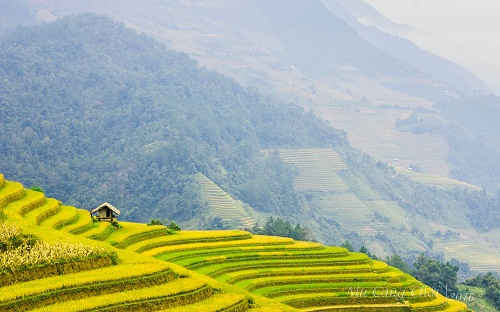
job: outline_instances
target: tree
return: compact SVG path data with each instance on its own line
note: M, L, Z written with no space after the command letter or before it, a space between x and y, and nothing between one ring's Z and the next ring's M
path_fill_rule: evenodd
M291 222L278 217L279 218L273 218L271 215L266 221L263 227L255 226L252 229L252 233L257 234L276 236L288 237L292 238L296 240L301 240L314 241L315 239L312 233L308 228L304 227L297 223L294 227Z
M151 219L147 224L148 226L157 225L164 225L164 221L163 221L159 219Z
M414 270L412 271L412 275L419 280L445 295L454 294L459 293L456 286L457 282L457 274L460 267L452 265L448 262L444 263L426 256L422 252L417 258L414 264Z
M402 259L398 254L394 253L392 256L388 256L385 258L385 262L389 265L397 268L404 272L409 273L411 272L411 270L407 262Z
M45 192L42 187L38 186L32 186L30 189L30 190L39 192L43 193Z
M344 241L341 245L341 247L346 248L348 251L353 252L354 252L354 248L348 240Z
M171 221L167 227L172 230L175 231L181 231L181 229L179 225L178 225L173 221Z
M360 253L363 253L367 255L371 258L375 260L378 260L378 257L370 252L364 244L359 250Z
M484 275L479 275L473 278L467 280L463 283L466 285L478 287L485 289L485 297L495 308L500 310L500 280L496 277L490 272Z

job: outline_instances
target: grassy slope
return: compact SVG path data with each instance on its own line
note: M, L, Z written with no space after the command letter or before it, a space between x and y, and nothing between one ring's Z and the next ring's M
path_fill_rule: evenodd
M372 295L365 298L345 297L347 288L362 287L375 292L375 287L398 288L423 287L420 283L409 276L380 262L371 260L364 254L350 253L339 247L325 247L316 243L298 242L277 237L253 236L243 231L183 231L170 236L157 236L161 226L148 227L142 224L120 222L121 228L99 237L99 240L89 240L88 236L104 232L107 226L90 227L78 235L72 235L67 232L73 229L69 220L80 222L73 214L68 213L69 207L62 208L41 222L39 217L47 211L43 203L22 217L18 212L23 208L15 203L20 202L26 205L31 199L36 200L35 192L25 192L25 198L11 200L3 209L7 220L22 228L24 232L35 234L45 241L91 244L102 246L118 253L119 265L78 273L44 278L0 288L0 304L6 304L17 298L24 308L35 308L41 311L95 309L106 307L119 309L180 311L194 309L201 311L218 311L224 307L229 311L292 311L292 307L280 303L286 303L298 308L319 308L323 306L351 306L350 310L357 311L360 304L371 302L373 311L383 308L389 311L406 307L426 307L419 311L461 311L465 306L455 310L453 301L443 304L442 297L426 298L408 296L405 302L399 303L393 298ZM171 278L153 285L160 272L173 271ZM149 244L154 246L142 254L132 252L139 246L143 247ZM53 226L62 220L68 223L56 230ZM119 283L125 283L125 288L117 288ZM80 218L90 218L89 214L82 214ZM147 255L155 255L160 261Z

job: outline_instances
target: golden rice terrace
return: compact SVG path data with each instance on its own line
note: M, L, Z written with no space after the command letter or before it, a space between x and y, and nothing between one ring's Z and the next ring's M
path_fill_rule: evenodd
M62 205L59 201L45 197L42 193L24 189L20 183L7 181L0 174L1 242L12 241L12 237L25 239L25 244L42 244L40 248L63 245L77 256L62 256L20 266L6 261L0 272L0 311L236 311L468 311L466 304L446 298L408 275L379 261L373 260L364 254L349 252L345 248L324 246L318 243L295 241L288 238L253 235L242 230L219 231L181 231L168 235L165 226L122 222L115 226L108 222L94 222L88 211ZM5 242L5 248L0 250L1 254L19 248Z

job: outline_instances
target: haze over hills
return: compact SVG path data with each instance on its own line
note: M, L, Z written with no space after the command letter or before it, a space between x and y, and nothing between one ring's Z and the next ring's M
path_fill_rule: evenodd
M497 56L500 52L500 12L500 5L497 1L487 0L481 0L473 2L467 1L431 1L427 0L417 1L407 1L365 0L383 14L397 22L411 25L413 30L404 32L392 32L396 29L385 29L390 32L398 34L415 42L420 46L436 54L454 61L466 67L487 82L498 95L500 91L500 78L498 74L500 63ZM376 20L371 20L377 27L381 24Z
M433 103L490 92L486 85L472 74L457 65L422 50L412 43L384 32L389 30L404 31L407 27L398 26L379 14L363 2L321 1L231 1L227 0L209 1L143 1L139 4L133 1L67 1L61 2L24 0L19 4L8 8L22 17L21 22L48 21L65 15L90 11L112 17L139 31L145 32L168 44L171 48L183 51L195 58L203 65L235 78L244 85L254 87L264 92L285 97L316 113L320 117L331 122L335 127L346 131L352 144L381 160L395 166L420 168L423 172L460 179L465 177L454 174L458 165L450 155L455 153L447 135L432 133L415 134L395 128L396 120L406 118L419 110L431 110L436 118L445 118L432 108ZM494 190L497 186L488 183L497 177L490 175L481 179L465 180ZM367 14L376 20L381 30L361 24L359 14Z
M498 198L457 181L441 185L444 189L419 184L350 146L343 131L336 130L301 108L244 88L231 79L203 68L185 54L172 51L144 35L139 35L107 18L87 14L60 19L55 23L21 29L3 36L0 42L2 81L0 98L2 122L0 126L0 170L27 185L39 185L65 202L88 209L107 201L123 209L125 218L147 221L151 218L170 218L192 228L214 227L214 217L225 217L229 227L243 226L251 219L261 223L268 215L283 216L310 228L320 241L329 244L338 244L347 239L360 247L363 243L379 256L397 252L410 256L422 251L443 252L447 259L468 260L474 270L498 270Z

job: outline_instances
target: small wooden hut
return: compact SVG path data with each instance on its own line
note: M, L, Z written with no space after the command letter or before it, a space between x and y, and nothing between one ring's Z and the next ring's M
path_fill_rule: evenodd
M111 222L119 216L121 212L116 208L112 205L106 202L104 203L98 207L91 210L89 214L93 215L97 212L97 216L96 216L98 220L110 220Z

